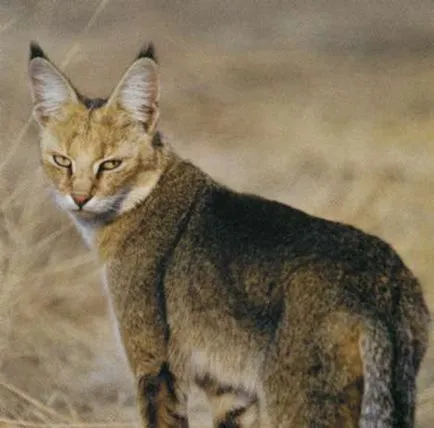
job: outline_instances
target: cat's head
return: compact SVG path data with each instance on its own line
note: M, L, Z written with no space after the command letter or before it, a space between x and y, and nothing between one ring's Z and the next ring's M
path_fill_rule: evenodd
M43 168L55 191L56 200L64 209L82 218L110 218L131 208L145 199L157 182L165 163L167 152L156 129L159 112L159 80L153 45L145 47L122 77L108 99L89 99L81 95L62 72L51 62L37 44L32 43L30 49L29 72L34 105L33 114L40 126L40 143Z

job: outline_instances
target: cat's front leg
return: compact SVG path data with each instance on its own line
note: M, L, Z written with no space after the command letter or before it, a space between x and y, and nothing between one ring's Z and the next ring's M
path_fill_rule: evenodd
M147 374L140 376L138 380L137 402L142 423L144 427L151 428L188 428L188 424L186 404L186 399L179 390L176 380L167 364L163 364L158 375Z
M141 300L136 298L125 301L124 310L118 310L118 317L122 341L137 385L137 402L142 428L184 428L188 427L186 412L187 405L185 396L182 392L181 383L175 377L168 362L167 328L161 316L158 315L158 306L152 302L147 293L138 294L134 296L140 296Z
M160 329L158 323L147 323L137 322L139 316L134 316L121 319L121 334L125 349L136 383L136 399L142 428L187 428L187 400L182 388L172 372L168 362L166 341L164 337L164 331ZM142 311L141 314L149 314L149 311ZM131 305L129 309L131 314Z
M184 428L188 426L186 415L186 401L181 393L180 382L174 376L169 363L168 344L170 333L167 321L164 297L164 287L159 278L158 270L159 266L158 260L148 259L137 248L126 246L118 257L113 258L106 266L106 277L112 304L117 321L121 340L137 385L137 402L142 428ZM129 269L129 263L133 268Z

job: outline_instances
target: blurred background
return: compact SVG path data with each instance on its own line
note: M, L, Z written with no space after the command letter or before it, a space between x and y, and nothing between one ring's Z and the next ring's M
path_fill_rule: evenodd
M126 362L114 343L96 263L65 215L54 206L40 171L36 124L31 121L31 101L27 78L28 41L37 39L51 59L63 69L81 91L90 96L107 96L144 42L155 41L162 74L161 129L176 150L222 182L238 190L252 192L296 206L315 215L351 223L390 242L421 280L430 306L434 311L434 3L430 0L364 0L172 1L162 0L12 1L0 0L0 427L27 426L134 427L134 391ZM417 427L434 427L434 342L419 375ZM210 426L200 395L192 406L193 426Z

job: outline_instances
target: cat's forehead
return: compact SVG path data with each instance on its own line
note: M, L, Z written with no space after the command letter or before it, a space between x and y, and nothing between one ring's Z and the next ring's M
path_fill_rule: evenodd
M78 104L75 104L64 107L62 120L58 120L49 127L48 132L46 148L57 145L61 150L66 152L71 156L76 156L85 152L94 157L105 156L109 155L113 152L132 150L131 143L131 127L127 116L122 114L119 110L115 111L103 108L98 108L90 110L86 106Z

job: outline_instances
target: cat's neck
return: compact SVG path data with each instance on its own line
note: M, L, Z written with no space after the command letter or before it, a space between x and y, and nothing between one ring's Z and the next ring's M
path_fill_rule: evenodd
M207 187L207 183L211 181L209 177L198 168L188 162L178 158L162 175L154 190L142 204L120 216L110 223L98 229L95 239L98 252L101 260L107 260L114 256L122 250L123 246L133 242L137 243L142 242L141 246L154 250L158 247L162 252L169 245L178 233L181 226L193 213L195 204Z

